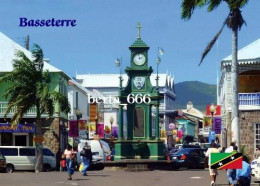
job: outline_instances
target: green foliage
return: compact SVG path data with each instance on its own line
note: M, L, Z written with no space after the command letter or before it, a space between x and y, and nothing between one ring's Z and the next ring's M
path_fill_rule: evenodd
M175 84L175 92L177 96L175 103L175 108L178 109L182 109L186 108L187 103L190 101L193 103L194 107L200 110L204 111L206 110L206 106L207 104L216 103L217 98L216 91L216 85L211 85L197 81L187 81Z
M251 159L249 155L249 154L246 153L245 147L244 144L241 148L241 151L242 155L246 157L247 159L248 164L250 161L251 163Z
M11 124L17 124L22 118L25 113L32 107L36 106L37 112L37 120L41 119L41 114L45 112L51 116L53 115L54 109L54 102L58 102L60 105L61 111L68 113L70 110L70 106L68 100L66 96L58 92L51 92L49 87L51 82L50 75L48 71L43 71L43 64L44 66L43 58L44 56L42 50L39 46L35 44L32 52L33 60L31 60L21 51L16 51L15 55L18 58L13 60L13 71L4 75L0 78L0 82L6 82L11 84L4 93L3 95L8 101L7 108L4 117L6 118L11 109L15 109L14 115L11 119Z
M190 19L195 9L196 8L206 6L209 12L213 11L215 9L223 2L227 3L227 4L229 8L230 12L226 19L225 19L221 28L214 37L209 43L206 47L202 55L199 65L201 64L203 60L210 51L219 37L224 27L226 26L232 30L234 32L238 31L238 28L240 31L241 27L245 24L245 22L241 13L240 9L244 7L248 2L250 0L183 0L182 3L182 13L181 15L182 19Z

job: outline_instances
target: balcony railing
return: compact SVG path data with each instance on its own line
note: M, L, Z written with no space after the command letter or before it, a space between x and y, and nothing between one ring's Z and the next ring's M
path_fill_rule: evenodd
M25 117L31 118L32 117L36 117L36 107L31 107L33 108L30 108L24 116ZM8 102L0 102L0 117L4 117L2 116L4 115L7 108ZM15 110L13 107L7 115L7 117L11 117L14 114ZM44 117L48 115L44 114L41 116Z
M259 92L257 93L239 93L239 105L247 105L256 106L260 106L260 94Z

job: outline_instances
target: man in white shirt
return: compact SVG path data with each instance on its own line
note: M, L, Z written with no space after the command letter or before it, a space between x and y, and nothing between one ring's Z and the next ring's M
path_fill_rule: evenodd
M232 153L233 149L235 145L235 143L233 142L231 142L229 147L225 150L225 153Z
M216 182L216 177L218 174L217 169L211 169L210 165L211 157L211 153L218 153L220 152L219 149L216 148L216 144L215 143L211 143L211 148L208 149L205 156L208 157L209 173L210 175L211 185L216 185L215 180Z

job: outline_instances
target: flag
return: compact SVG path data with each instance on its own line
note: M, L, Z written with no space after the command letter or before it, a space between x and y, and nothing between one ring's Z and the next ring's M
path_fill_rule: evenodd
M210 156L211 156L210 165L211 169L242 169L242 153L211 153Z

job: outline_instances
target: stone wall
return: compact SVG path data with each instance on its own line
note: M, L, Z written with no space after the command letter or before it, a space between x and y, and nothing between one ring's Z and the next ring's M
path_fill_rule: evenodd
M252 157L253 157L255 145L254 142L254 124L256 123L260 123L260 111L240 111L239 114L240 127L240 131L241 145L244 146L245 146L245 151Z
M260 123L260 110L257 111L239 111L240 132L241 146L245 146L245 151L249 156L250 154L251 159L253 159L254 149L255 148L254 135L255 131L254 130L254 124L256 123ZM226 119L227 123L227 144L229 147L232 138L231 125L231 118L230 114L228 114Z
M50 148L53 153L57 153L59 151L60 147L60 131L64 128L66 127L65 124L67 121L61 118L49 118L51 119L43 120L42 121L43 131L43 135L44 139L43 146ZM66 145L65 143L64 145Z

